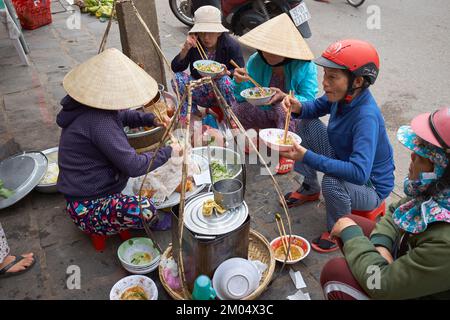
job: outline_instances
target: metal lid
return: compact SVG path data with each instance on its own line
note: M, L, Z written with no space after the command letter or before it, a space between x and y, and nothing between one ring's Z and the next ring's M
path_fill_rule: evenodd
M233 231L241 226L247 218L248 214L248 207L245 202L239 207L233 210L229 210L221 215L214 214L209 217L205 217L202 212L204 202L208 200L213 200L214 196L212 192L204 194L190 200L185 207L184 218L184 223L187 228L194 233L205 235L222 235Z
M4 182L4 187L14 192L14 194L10 197L6 199L0 197L0 209L8 207L14 204L23 198L37 186L47 170L47 158L42 152L29 152L10 157L0 162L0 179Z

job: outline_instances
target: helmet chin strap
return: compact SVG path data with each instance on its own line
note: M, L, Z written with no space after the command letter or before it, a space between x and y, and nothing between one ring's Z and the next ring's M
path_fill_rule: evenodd
M345 97L340 101L347 104L348 104L352 102L353 98L354 98L353 95L357 89L361 89L364 88L364 85L359 87L353 87L354 82L356 78L352 73L349 78L349 82L347 90Z

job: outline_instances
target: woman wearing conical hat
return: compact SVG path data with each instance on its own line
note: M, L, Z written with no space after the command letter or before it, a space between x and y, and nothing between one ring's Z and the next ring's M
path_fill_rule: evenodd
M193 27L190 31L180 53L174 58L171 64L172 69L176 74L176 81L182 95L185 87L191 80L196 80L202 77L193 66L194 62L202 59L197 47L196 40L200 43L207 56L207 59L216 61L220 63L224 66L224 71L214 79L215 82L228 104L232 104L234 100L233 89L233 84L231 78L235 68L231 65L230 60L234 60L239 65L244 66L244 60L239 43L228 34L229 30L222 25L220 10L212 6L202 6L195 11L194 16L195 23ZM192 112L200 116L201 115L197 106L208 108L213 107L218 107L218 101L213 93L212 89L209 85L195 89L193 96ZM186 114L187 106L186 102L182 107L182 115ZM189 66L190 74L184 72ZM175 83L172 83L173 87L175 91Z
M234 73L235 95L237 102L233 107L234 111L245 129L284 128L286 114L280 104L285 96L292 90L299 101L305 101L314 99L318 91L317 72L316 65L310 61L315 57L309 47L287 14L282 14L257 27L240 38L239 42L257 50L249 59L245 68L237 68ZM249 79L248 75L264 87L270 87L277 92L266 106L254 106L249 103L239 94L244 90L255 86ZM277 172L282 173L290 172L293 165L292 161L284 163L283 158ZM290 130L294 130L295 123L291 120Z
M161 126L153 114L142 113L128 109L145 105L156 96L158 89L157 83L145 71L116 49L109 49L73 69L64 79L63 85L68 94L61 102L63 108L57 116L57 123L62 129L59 147L59 166L60 170L57 187L67 200L67 211L77 226L88 234L110 235L129 228L143 228L142 222L139 216L139 209L138 197L126 196L121 193L130 177L136 177L145 174L153 157L155 159L152 170L162 165L170 158L172 152L180 151L179 145L162 148L157 154L151 153L138 154L129 144L123 128L127 126L134 128L142 126ZM142 198L142 206L145 219L151 220L156 209L148 198Z

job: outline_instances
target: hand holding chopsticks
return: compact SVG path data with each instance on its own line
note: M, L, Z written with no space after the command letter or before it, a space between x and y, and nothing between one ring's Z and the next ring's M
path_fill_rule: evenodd
M291 117L292 107L292 103L289 107L289 109L286 115L284 131L283 142L285 145L287 141L288 130ZM293 97L293 90L290 90L289 96L292 97Z
M196 39L196 43L197 49L200 55L203 60L208 60L208 57L199 40L198 39L197 37Z
M264 92L265 91L260 84L255 81L248 73L246 70L246 75L249 79L260 91L260 92ZM230 60L231 65L232 65L236 68L241 68L234 60Z
M278 213L274 216L276 217L276 221L279 232L283 246L284 250L286 256L288 256L288 260L293 260L291 253L292 252L289 252L289 256L287 253L290 241L290 236L289 238L287 237L283 222L281 217L279 213Z

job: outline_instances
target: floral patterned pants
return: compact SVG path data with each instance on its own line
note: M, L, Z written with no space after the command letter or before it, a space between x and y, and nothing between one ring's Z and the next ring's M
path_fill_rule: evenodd
M218 101L210 84L196 88L197 89L193 90L192 101L192 113L198 113L199 111L197 106L205 107L206 108L220 105ZM233 82L229 76L225 76L214 80L218 88L224 97L227 103L231 106L235 103L234 91ZM186 85L191 81L194 80L190 75L185 72L180 72L175 74L175 81L177 82L180 94L180 98L184 94ZM186 117L187 111L187 98L186 101L182 106L181 115ZM175 92L175 84L172 80L172 87Z
M113 235L127 229L142 229L144 226L140 216L138 196L127 196L119 193L94 200L84 201L67 201L67 210L69 215L78 227L87 234ZM142 197L141 201L144 218L148 223L151 220L156 212L156 208L148 198Z

